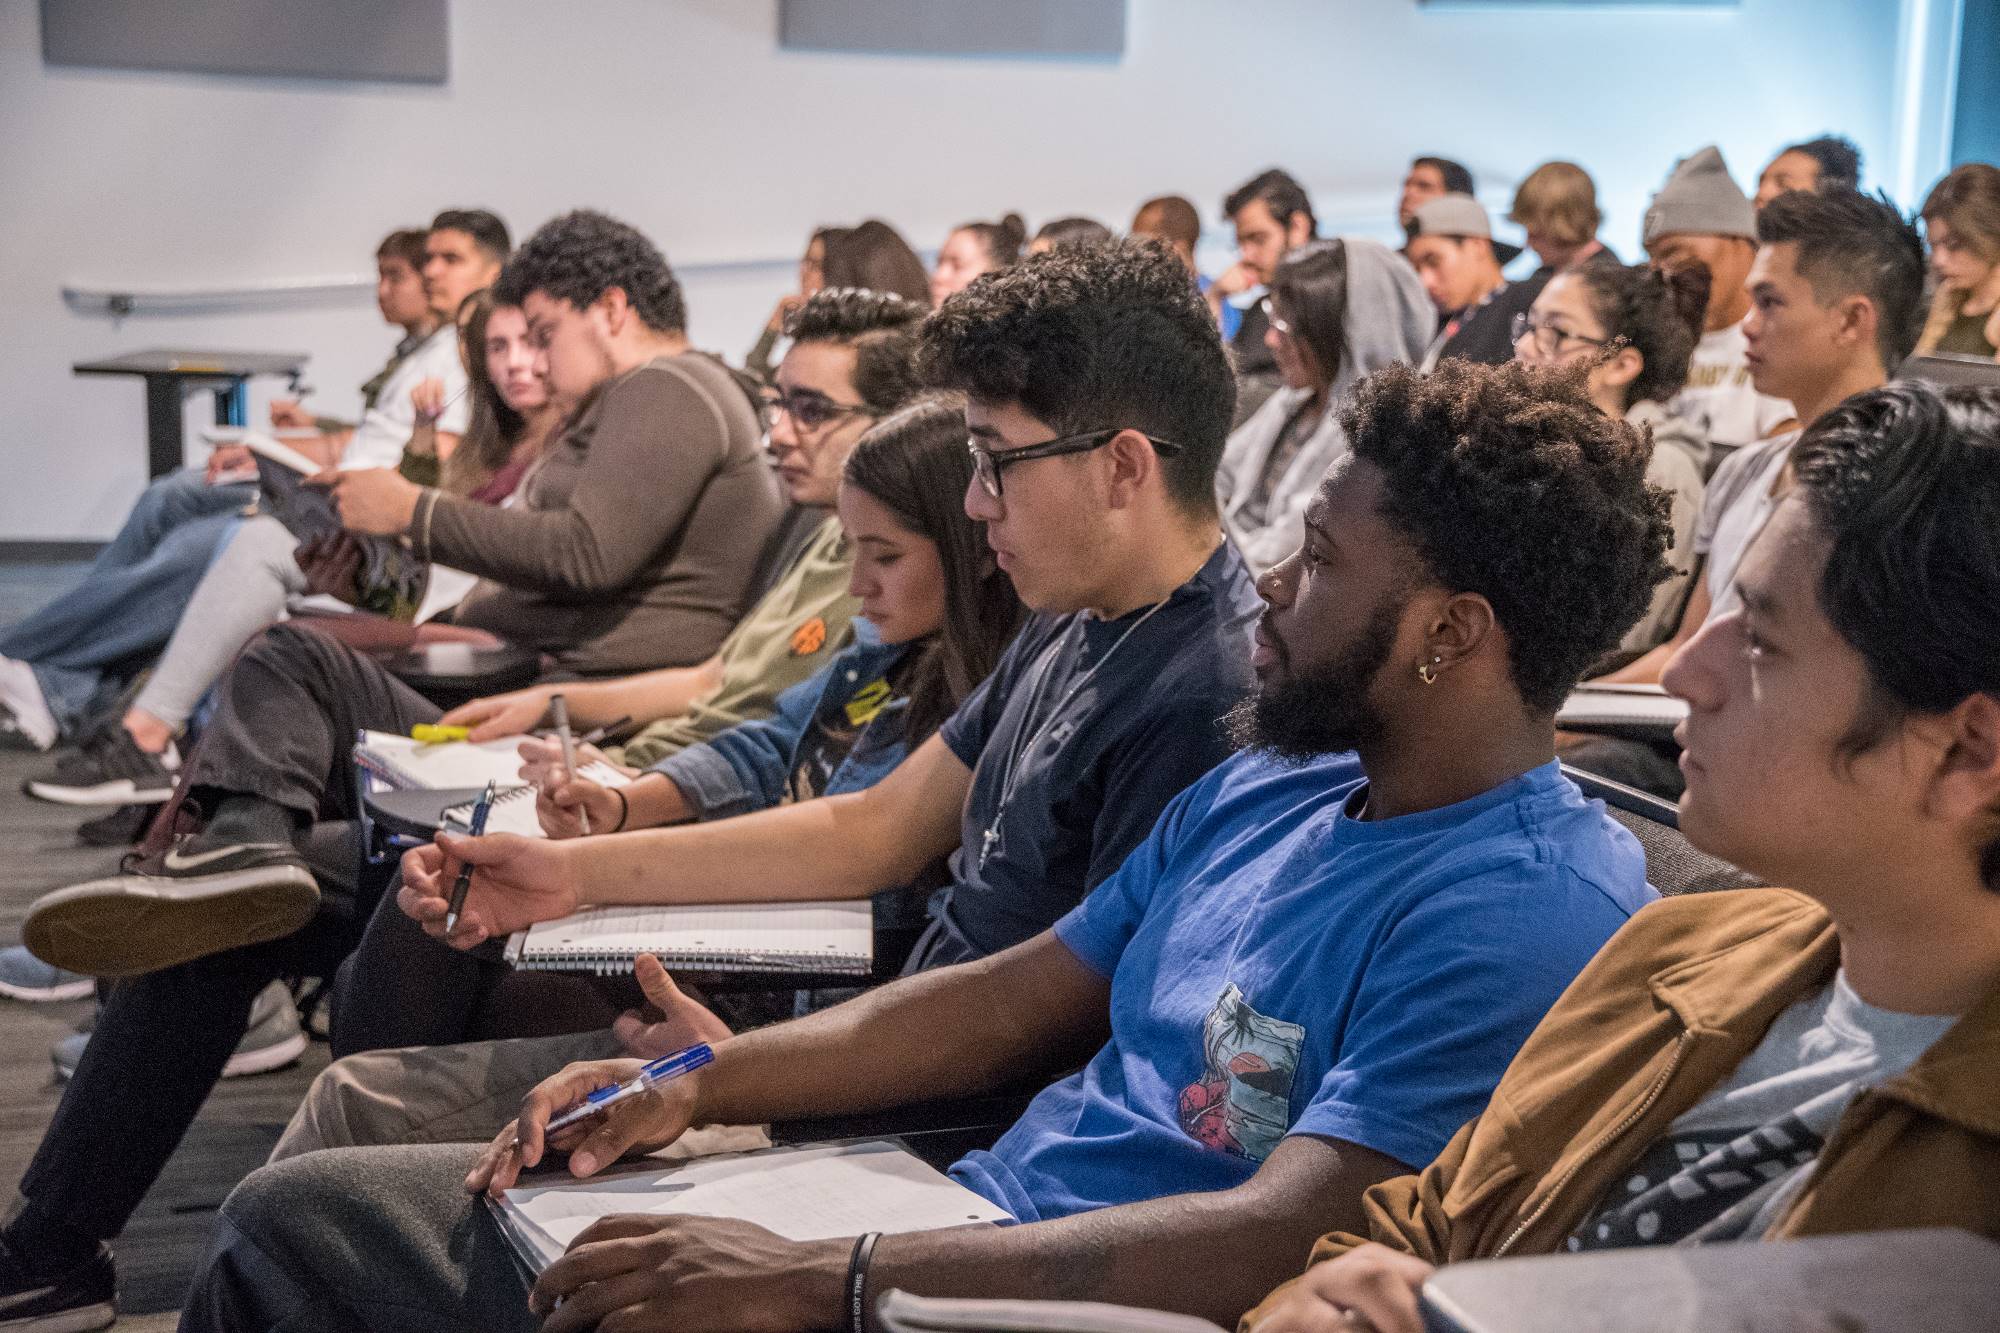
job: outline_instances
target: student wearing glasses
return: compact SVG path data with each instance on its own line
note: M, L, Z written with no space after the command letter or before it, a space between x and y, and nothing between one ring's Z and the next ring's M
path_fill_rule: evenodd
M663 902L862 898L904 882L938 856L951 853L951 880L937 895L907 971L991 955L1048 927L1119 866L1173 796L1219 763L1231 750L1219 721L1251 686L1249 636L1259 603L1247 567L1221 534L1214 485L1234 400L1233 378L1212 322L1179 261L1157 246L1129 242L1037 255L953 297L924 325L922 364L932 385L965 392L974 474L964 502L1032 617L980 688L898 768L865 792L804 802L723 822L557 842L495 836L421 849L406 860L403 908L430 926L431 890L447 856L475 862L474 903L450 943L465 948L496 915L563 916L580 900Z
M1588 366L1585 383L1590 398L1601 411L1650 431L1652 447L1646 479L1671 497L1672 541L1668 556L1674 574L1657 588L1648 611L1619 644L1626 653L1644 652L1671 634L1687 595L1687 582L1694 565L1693 536L1704 493L1699 461L1708 451L1688 419L1668 416L1665 406L1685 383L1692 350L1701 335L1708 294L1707 273L1698 267L1671 272L1643 265L1629 267L1613 263L1587 263L1554 274L1527 312L1514 317L1515 359L1532 365Z
M1322 475L1347 448L1337 409L1356 381L1390 364L1417 362L1434 330L1436 314L1412 268L1397 255L1371 240L1310 240L1277 263L1266 299L1264 344L1276 364L1284 385L1231 434L1217 477L1225 530L1254 571L1266 570L1297 548L1304 536L1303 515Z

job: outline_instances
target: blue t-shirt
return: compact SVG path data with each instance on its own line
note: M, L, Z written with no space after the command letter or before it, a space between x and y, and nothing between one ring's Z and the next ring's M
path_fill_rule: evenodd
M1470 800L1441 809L1370 823L1346 816L1365 780L1352 753L1291 767L1260 753L1238 754L1172 804L1144 844L1055 931L1084 964L1111 979L1111 1038L1082 1071L1044 1090L990 1152L975 1152L954 1165L953 1175L1024 1222L1173 1194L1229 1188L1246 1181L1287 1134L1348 1140L1417 1168L1433 1159L1460 1126L1479 1112L1522 1042L1567 985L1634 910L1653 898L1639 844L1550 763Z
M1250 637L1262 606L1249 571L1234 547L1226 542L1151 615L1146 608L1109 622L1084 613L1036 617L1020 631L991 674L939 729L942 740L973 772L949 884L932 896L932 924L912 954L907 971L990 955L1049 928L1119 866L1146 837L1170 800L1220 763L1232 751L1220 719L1251 689Z

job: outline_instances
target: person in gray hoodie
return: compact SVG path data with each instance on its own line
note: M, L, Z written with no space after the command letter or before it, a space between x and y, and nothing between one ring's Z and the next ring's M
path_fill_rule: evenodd
M1226 531L1252 569L1260 573L1290 555L1303 541L1305 509L1329 466L1348 450L1338 411L1354 383L1393 362L1418 362L1435 330L1436 313L1413 269L1394 252L1371 240L1346 238L1308 242L1288 254L1275 270L1266 299L1269 327L1264 337L1283 377L1283 386L1230 435L1218 473L1218 495Z

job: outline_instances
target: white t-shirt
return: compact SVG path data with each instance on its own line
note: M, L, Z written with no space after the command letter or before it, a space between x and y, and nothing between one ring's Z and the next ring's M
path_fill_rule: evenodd
M1768 437L1774 429L1797 416L1789 402L1756 392L1746 359L1747 343L1740 323L1703 334L1691 358L1686 386L1668 403L1669 414L1681 419L1715 450L1737 450Z
M1732 583L1743 555L1768 520L1781 497L1772 494L1774 486L1800 433L1795 431L1737 451L1723 461L1708 484L1694 538L1694 553L1707 559L1705 578L1712 617L1733 608L1738 600Z
M445 409L436 426L441 433L462 435L469 425L468 376L459 358L456 327L447 320L394 368L371 407L366 408L337 465L348 470L397 467L415 426L415 413L410 401L411 390L426 377L443 381Z

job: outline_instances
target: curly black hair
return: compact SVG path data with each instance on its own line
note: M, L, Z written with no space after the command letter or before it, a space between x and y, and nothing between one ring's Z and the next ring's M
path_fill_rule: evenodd
M1400 364L1360 380L1340 418L1355 456L1379 469L1384 480L1380 513L1411 543L1435 584L1484 596L1508 638L1511 674L1525 705L1551 715L1589 667L1614 646L1647 608L1654 587L1670 573L1664 557L1670 541L1669 494L1644 480L1651 447L1647 434L1594 408L1585 387L1586 367L1538 368L1516 362L1491 367L1448 358L1428 377Z
M1843 188L1858 189L1862 167L1862 154L1857 145L1848 137L1830 134L1787 145L1779 154L1795 152L1814 158L1818 173L1816 188L1823 190Z
M561 215L537 229L506 264L494 289L497 301L519 306L530 292L538 292L581 308L590 305L609 289L619 288L642 321L657 332L681 332L686 327L686 309L681 287L661 251L639 231L604 214L589 210L579 210Z
M933 387L957 389L985 403L1015 403L1062 436L1113 427L1134 429L1181 446L1181 452L1161 461L1168 491L1183 512L1201 517L1215 513L1215 474L1230 427L1236 398L1233 374L1212 317L1178 258L1161 246L1128 240L1100 246L1058 248L978 279L946 301L922 326L919 371Z
M916 373L917 334L928 313L927 307L891 293L858 288L823 288L807 300L787 321L786 332L796 343L827 342L855 348L854 388L866 407L878 415L886 415L912 400L922 387Z
M1576 266L1569 274L1584 287L1594 314L1609 336L1632 346L1642 358L1642 369L1626 389L1631 403L1669 400L1686 384L1691 358L1703 330L1711 283L1709 271L1699 263L1669 272L1654 266L1599 263Z

